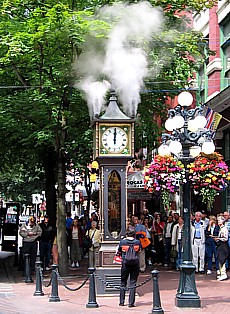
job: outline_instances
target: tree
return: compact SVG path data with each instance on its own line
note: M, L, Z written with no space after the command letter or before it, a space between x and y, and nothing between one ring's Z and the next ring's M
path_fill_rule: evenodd
M100 23L94 20L90 21L91 12L87 11L72 11L72 1L32 1L1 1L1 16L0 31L1 39L0 62L1 66L0 79L1 85L8 87L1 96L2 112L10 118L6 121L1 121L3 126L2 135L10 131L11 135L7 142L12 144L15 140L18 144L18 151L22 152L22 146L29 157L31 155L30 150L40 157L47 172L49 168L47 162L51 156L55 157L54 164L56 170L58 187L57 200L57 217L58 233L57 237L59 252L60 270L64 276L68 271L65 226L65 195L66 191L65 184L65 170L67 159L67 147L72 145L72 140L79 133L85 135L89 124L89 118L86 105L77 92L72 89L71 65L83 40L83 36L91 26L96 30ZM4 146L3 151L9 154L8 146ZM14 162L14 154L8 162ZM102 29L107 24L102 22ZM54 182L54 175L50 175L53 179L52 186ZM19 159L23 159L22 153ZM82 116L86 117L81 121ZM80 111L81 115L77 116Z

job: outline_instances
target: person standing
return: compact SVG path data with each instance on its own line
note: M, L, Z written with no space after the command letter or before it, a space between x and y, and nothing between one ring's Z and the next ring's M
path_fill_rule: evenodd
M216 217L214 216L210 216L209 221L209 223L205 231L206 240L205 245L205 252L208 270L207 268L207 275L213 274L212 273L212 259L214 255L215 260L217 275L219 275L219 265L217 257L216 246L216 242L215 242L213 237L217 237L219 233L219 227L216 223Z
M19 232L20 236L23 238L22 253L29 253L30 255L30 264L31 272L34 273L35 271L35 265L37 253L37 242L42 233L42 230L39 225L35 223L35 219L34 217L30 217L28 223L24 224L20 227Z
M139 265L138 252L139 252L141 248L141 244L139 240L135 239L135 231L127 231L126 234L126 238L121 240L118 247L118 253L122 255L121 279L120 297L120 301L119 306L124 306L125 304L125 288L127 285L127 281L130 276L130 285L131 289L129 291L129 307L134 307L135 305L135 293L136 289L135 287L139 274ZM133 263L129 263L126 259L126 255L129 250L132 250L134 254L134 258Z
M220 281L227 279L226 266L226 262L229 254L228 239L228 230L226 226L224 225L225 221L225 218L222 216L217 217L218 225L220 228L219 232L218 237L214 237L215 242L216 240L217 246L217 256L219 263L220 276L217 276L217 280Z
M75 217L73 221L73 223L71 227L70 226L71 238L70 254L71 262L71 266L72 268L77 267L77 268L80 267L79 263L81 260L82 255L81 248L83 245L83 231L80 225L79 226L79 221L77 217Z
M161 218L161 216L159 213L156 215L156 219L155 221L153 230L155 231L154 238L154 247L156 251L156 261L159 265L163 265L164 261L164 244L163 237L164 223Z
M172 232L173 222L173 218L170 214L167 219L167 221L164 226L164 232L163 230L164 238L164 267L168 267L170 263L170 259L171 245Z
M100 236L100 232L97 228L97 221L93 220L91 223L91 229L87 231L87 234L92 241L92 245L89 249L89 267L96 267L96 258L98 254L100 247L100 243L101 241Z
M53 228L49 222L49 216L47 215L44 216L44 221L38 225L42 228L42 233L40 239L40 259L42 263L42 267L46 270L50 270L50 268L49 267L51 254L52 242L54 239L54 237Z
M176 270L180 270L180 267L183 261L183 223L184 223L183 218L182 216L179 216L178 222L177 224L173 226L171 244L173 249L177 252L176 263Z
M230 250L230 219L228 211L226 211L223 213L224 219L225 217L225 221L224 225L227 227L228 231L228 246ZM226 268L228 269L230 266L230 253L226 262Z
M208 226L209 224L209 217L208 219L207 214L205 210L202 210L201 212L202 216L201 219L205 226L205 230Z
M203 222L201 220L201 216L202 216L201 212L196 212L195 215L195 219L191 224L191 240L192 254L193 264L194 264L196 268L195 272L198 273L199 271L202 275L203 274L205 273L204 269L205 263L205 226Z
M144 238L146 238L146 230L144 226L145 225L140 224L140 221L138 217L136 215L133 219L135 230L136 239L142 241L139 239ZM141 247L141 250L139 252L139 258L140 272L145 272L146 268L145 253L145 248L143 247Z
M145 247L145 261L147 265L152 266L152 260L153 262L152 255L152 227L150 222L148 216L145 216L143 224L146 230L146 237L147 237L149 241L149 245L146 246L148 247Z

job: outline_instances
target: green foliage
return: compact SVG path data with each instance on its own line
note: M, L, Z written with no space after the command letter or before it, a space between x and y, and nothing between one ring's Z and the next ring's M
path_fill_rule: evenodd
M27 186L27 174L37 182L37 176L31 175L31 169L40 168L42 163L41 157L44 150L48 147L58 147L58 140L64 131L66 137L63 146L59 148L65 152L67 161L72 159L79 168L85 168L92 158L92 134L87 107L80 92L72 88L74 81L72 69L73 62L83 49L83 45L89 33L99 39L106 36L111 26L109 21L105 22L96 19L94 13L103 5L109 5L117 1L88 0L84 1L54 0L35 1L27 0L0 0L0 91L0 134L1 138L0 147L1 151L0 158L1 179L12 175L11 165L19 165L17 174L20 180L24 178ZM163 0L152 0L152 5L162 6L166 15L165 28L160 36L155 36L150 43L147 51L152 75L146 82L146 93L142 93L142 101L138 109L138 122L136 126L135 143L137 148L147 147L151 150L155 148L162 129L156 121L157 114L164 119L166 114L165 101L165 96L177 94L176 90L184 87L204 56L205 46L202 41L202 35L188 29L188 18L183 18L176 13L186 10L190 11L197 10L213 5L214 1L178 0L173 1ZM29 169L27 165L28 160L31 165ZM128 1L132 3L139 1Z
M88 31L93 31L96 37L103 36L109 24L92 19L92 13L88 9L73 11L71 7L73 1L26 1L2 0L0 4L0 12L1 16L0 27L0 84L1 88L0 101L0 135L2 139L0 146L2 154L0 156L2 174L13 175L6 165L17 164L21 158L21 164L25 164L24 155L29 156L30 163L35 166L39 161L38 156L42 156L41 151L50 146L58 147L57 140L61 135L62 129L67 133L66 141L62 149L69 153L77 155L79 149L79 161L85 165L90 159L89 151L84 148L89 127L89 118L86 106L78 92L72 89L72 63L80 48ZM80 142L74 146L75 150L68 150L73 140L78 141L79 136ZM18 167L27 183L24 168ZM63 119L67 121L64 126Z

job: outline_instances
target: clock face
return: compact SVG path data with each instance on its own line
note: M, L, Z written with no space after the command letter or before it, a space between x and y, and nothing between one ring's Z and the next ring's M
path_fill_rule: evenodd
M109 152L112 153L118 153L125 149L128 143L128 138L126 133L122 128L115 126L114 126L106 129L102 134L102 139L101 137L103 147Z

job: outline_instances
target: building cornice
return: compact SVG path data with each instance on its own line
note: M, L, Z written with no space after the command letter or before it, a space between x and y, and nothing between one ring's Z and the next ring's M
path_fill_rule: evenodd
M211 74L216 71L221 71L223 67L222 65L222 61L221 58L216 58L212 60L207 66L206 70L206 74L207 76Z

